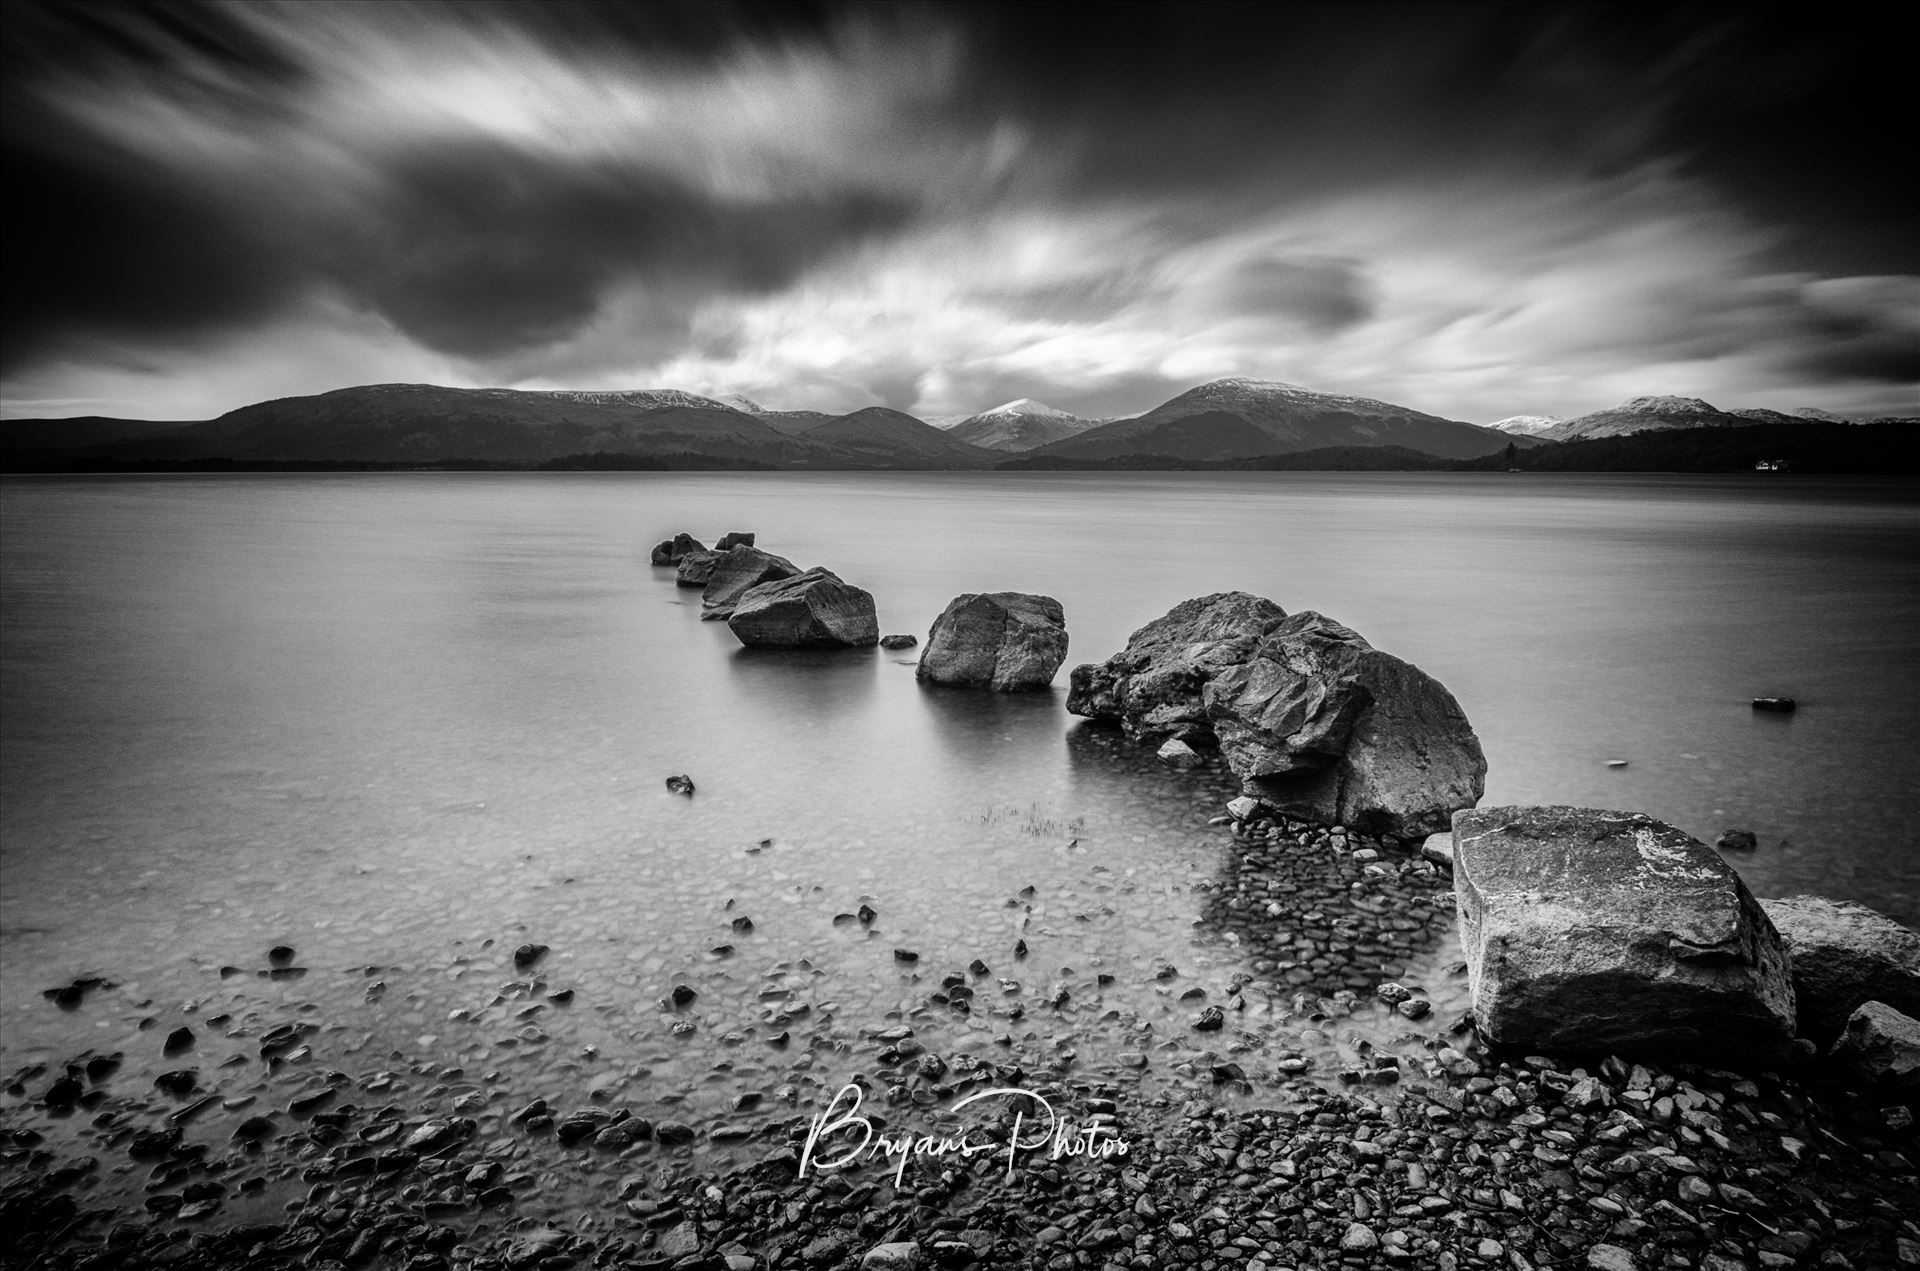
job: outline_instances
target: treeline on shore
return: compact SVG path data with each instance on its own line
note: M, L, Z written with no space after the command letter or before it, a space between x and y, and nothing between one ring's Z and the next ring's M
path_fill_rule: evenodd
M1842 474L1920 474L1920 430L1904 424L1851 424L1835 423L1650 431L1623 436L1524 446L1517 442L1501 452L1466 460L1444 459L1404 447L1335 447L1276 455L1207 461L1155 455L1129 455L1096 461L1052 456L1023 456L995 465L1002 471L1102 470L1345 471L1726 472L1751 471L1762 461L1799 473Z
M1751 471L1762 462L1796 473L1900 475L1920 474L1920 430L1908 424L1805 423L1656 431L1559 443L1510 444L1505 450L1472 459L1446 459L1402 446L1345 446L1221 460L1197 460L1165 455L1134 454L1098 459L1019 454L993 466L992 471L1324 471L1726 472ZM228 458L128 457L48 451L14 451L4 454L4 471L16 473L451 471L775 471L781 466L747 457L686 451L660 454L590 452L528 462L451 458L405 462L338 460L237 460Z

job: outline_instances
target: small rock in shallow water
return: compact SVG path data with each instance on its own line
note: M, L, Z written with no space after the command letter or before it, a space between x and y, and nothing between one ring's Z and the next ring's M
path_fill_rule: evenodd
M549 951L549 946L541 944L528 943L517 947L513 955L513 962L516 968L524 969L531 966Z
M696 999L698 993L690 986L683 983L675 986L671 991L669 996L672 1004L677 1007L686 1006Z
M279 945L269 950L268 959L271 966L282 967L290 965L296 955L295 951L291 946Z
M1157 758L1171 767L1183 770L1190 770L1198 767L1204 762L1203 757L1184 741L1177 739L1170 739L1161 746L1157 752Z
M1224 1027L1225 1020L1224 1013L1219 1006L1208 1006L1193 1020L1192 1027L1197 1031L1217 1031Z
M880 639L879 644L884 649L893 650L917 647L918 642L917 636L906 634L885 635Z
M685 774L667 776L665 786L669 792L691 797L695 792L695 785L690 776Z
M1762 697L1752 699L1752 709L1781 713L1789 713L1795 711L1798 705L1795 699L1787 697Z
M1756 835L1750 831L1736 829L1725 831L1715 842L1715 847L1722 851L1752 851L1757 849L1758 844Z
M183 1026L170 1033L165 1042L163 1049L165 1054L171 1055L190 1048L195 1044L195 1035L190 1028Z

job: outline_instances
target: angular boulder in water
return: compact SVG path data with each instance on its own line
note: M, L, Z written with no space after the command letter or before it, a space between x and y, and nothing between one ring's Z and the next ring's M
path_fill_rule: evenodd
M1586 1052L1755 1066L1784 1056L1793 1039L1795 1004L1785 947L1760 905L1721 857L1695 838L1643 814L1565 807L1498 807L1461 811L1453 819L1455 889L1461 938L1467 955L1474 1019L1482 1035L1498 1043L1540 1051Z
M873 646L879 639L874 597L863 589L846 583L831 571L817 567L795 575L755 586L742 595L728 620L729 630L748 647L789 647Z
M1889 1087L1903 1093L1920 1090L1920 1022L1880 1002L1866 1002L1851 1013L1840 1036L1831 1049L1830 1058L1840 1073L1857 1088Z
M1457 702L1440 683L1412 665L1378 650L1351 629L1309 610L1290 616L1275 603L1243 593L1222 593L1185 602L1132 635L1126 648L1105 663L1074 668L1068 711L1117 723L1135 740L1172 735L1192 743L1215 741L1246 791L1274 810L1301 819L1410 838L1447 830L1452 812L1475 804L1483 790L1486 765L1480 745Z
M690 553L705 550L701 543L686 533L680 533L668 540L664 540L653 548L651 554L651 563L655 566L677 565Z
M678 563L676 581L678 587L705 588L721 558L721 554L704 549L696 549L686 554Z
M749 546L735 546L717 558L703 592L701 616L703 620L724 620L731 616L741 597L756 586L796 575L803 572L789 560Z
M957 596L934 622L915 674L918 680L951 686L989 688L998 691L1035 691L1048 689L1067 653L1068 638L1061 604L1051 597L1023 593L1001 592Z
M728 532L719 539L714 550L724 553L736 546L755 546L756 534L752 532Z
M1841 1031L1856 1008L1873 1000L1911 1017L1920 1017L1920 935L1885 915L1858 904L1804 895L1760 902L1788 948L1798 1008L1799 1035L1827 1047Z

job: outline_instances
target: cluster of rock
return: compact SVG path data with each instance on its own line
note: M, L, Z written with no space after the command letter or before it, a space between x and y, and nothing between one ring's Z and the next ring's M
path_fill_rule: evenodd
M1920 1089L1920 935L1866 907L1805 896L1760 903L1720 855L1686 833L1644 814L1565 807L1495 807L1462 811L1454 817L1450 849L1462 943L1467 953L1475 1028L1492 1043L1548 1053L1597 1053L1770 1067L1794 1056L1826 1052L1838 1074L1859 1085Z
M1311 610L1289 615L1277 603L1235 591L1189 600L1133 634L1124 650L1104 662L1074 668L1067 708L1077 715L1114 722L1135 740L1178 742L1169 762L1188 763L1188 753L1217 747L1250 796L1283 815L1320 824L1342 824L1370 834L1421 836L1447 828L1453 811L1473 806L1483 791L1487 762L1460 705L1442 685L1410 664L1374 648L1354 631Z
M655 545L650 556L654 566L675 567L678 586L702 589L702 620L723 620L746 646L771 648L884 646L890 649L914 647L916 638L904 635L880 636L873 596L821 566L803 570L792 561L757 548L753 533L727 533L711 550L685 532ZM916 673L921 682L1007 691L1046 690L1065 659L1068 638L1061 605L1051 597L1002 592L958 596L934 622Z
M880 640L874 596L821 566L804 570L786 558L756 548L754 533L726 533L711 550L684 532L653 547L652 564L675 567L678 586L701 589L702 620L724 621L744 646L770 648L859 647L875 645Z

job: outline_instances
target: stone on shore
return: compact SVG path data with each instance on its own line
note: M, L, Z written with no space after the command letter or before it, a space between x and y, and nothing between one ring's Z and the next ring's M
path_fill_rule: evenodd
M689 552L678 561L676 584L681 587L705 588L723 554L701 548Z
M1841 1031L1856 1008L1869 1001L1880 1002L1908 1016L1920 1017L1920 934L1890 918L1860 904L1804 895L1760 902L1787 946L1799 1014L1799 1034L1826 1048Z
M1169 735L1189 743L1215 741L1246 791L1276 811L1300 819L1410 838L1445 830L1452 812L1475 804L1483 790L1486 765L1480 745L1457 702L1440 683L1329 618L1309 611L1290 616L1270 601L1235 591L1189 600L1133 634L1124 650L1104 663L1074 668L1068 711L1117 723L1136 741Z
M789 560L750 546L736 546L717 558L703 592L701 616L703 620L724 620L730 617L742 597L755 586L795 576L802 571Z
M872 646L879 640L875 600L869 592L846 583L830 571L819 567L798 574L755 586L742 595L728 620L728 627L743 644L752 647L803 647Z
M915 1241L897 1241L880 1244L868 1250L860 1263L861 1271L917 1271L921 1264L920 1248Z
M1034 691L1047 689L1065 658L1069 641L1061 605L1051 597L1011 592L960 595L951 602L933 624L916 671L917 679L950 686L989 688L998 691Z
M1753 1065L1779 1059L1792 1043L1795 1005L1785 948L1767 915L1729 865L1697 839L1643 814L1563 807L1496 807L1459 812L1454 818L1454 881L1476 1026L1489 1041L1539 1051L1600 1052Z
M1884 1086L1903 1092L1920 1091L1920 1022L1882 1002L1867 1002L1851 1013L1840 1036L1830 1051L1830 1059L1848 1081L1862 1089Z
M698 540L685 533L680 533L668 540L664 540L653 548L651 554L651 563L656 566L679 565L684 558L691 553L706 550Z

